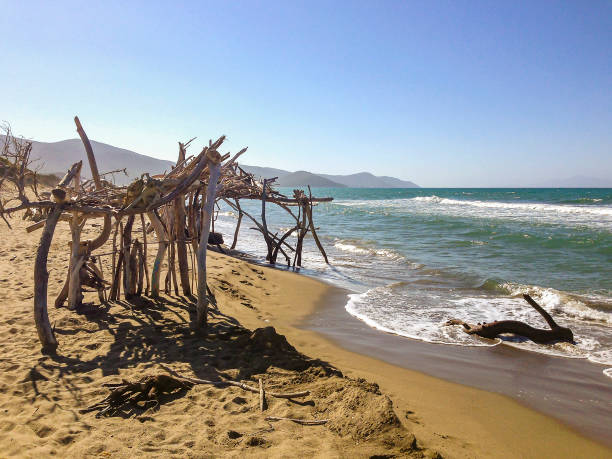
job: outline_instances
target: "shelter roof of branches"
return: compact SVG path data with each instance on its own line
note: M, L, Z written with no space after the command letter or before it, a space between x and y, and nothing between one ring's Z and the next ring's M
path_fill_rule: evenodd
M35 265L35 316L38 334L44 350L58 347L47 315L47 256L57 221L69 221L72 240L70 261L65 285L55 302L60 307L67 299L69 308L78 308L83 297L82 290L85 285L97 289L101 301L113 301L120 297L122 287L126 299L146 293L156 297L160 290L160 272L163 260L167 256L166 292L179 294L179 279L183 294L190 296L195 289L198 302L195 328L206 330L207 309L211 293L206 284L206 250L209 243L219 244L219 239L209 233L215 204L221 200L234 209L238 216L231 249L236 246L241 221L244 215L254 222L266 243L267 249L266 260L273 264L281 253L288 265L301 266L304 237L310 232L326 262L327 256L317 235L313 219L313 206L320 202L332 201L330 197L317 198L300 190L294 190L293 196L287 197L272 187L275 178L259 180L239 166L237 159L248 150L243 149L233 155L219 153L226 136L210 142L197 154L189 156L186 151L192 142L180 143L176 166L166 174L152 176L146 173L126 187L115 186L111 178L113 172L100 174L91 144L79 120L76 116L75 123L83 144L92 175L91 179L81 181L82 160L76 163L50 192L39 191L36 171L32 171L31 142L12 136L9 126L5 126L4 144L0 145L0 189L5 190L4 199L0 201L0 215L10 227L7 217L17 211L26 210L26 215L36 222L27 228L28 232L43 228ZM283 208L295 221L295 225L282 235L269 231L266 219L266 203L273 203ZM96 253L110 238L113 230L112 271L109 281L105 279ZM98 237L90 241L81 241L81 232L86 219L104 217L104 225ZM157 238L157 252L150 276L147 264L147 234L154 230ZM260 220L245 211L240 204L241 199L253 199L262 201ZM134 220L139 214L142 225L142 241L132 235ZM297 236L294 247L288 243L288 237L295 232ZM28 186L33 190L36 200L29 199ZM151 224L145 225L145 215ZM178 277L174 262L178 262Z

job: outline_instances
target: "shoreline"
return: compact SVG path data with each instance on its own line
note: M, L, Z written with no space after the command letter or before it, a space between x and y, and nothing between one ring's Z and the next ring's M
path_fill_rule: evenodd
M339 291L330 294L330 301L322 301L318 308L300 322L298 326L318 333L336 345L346 350L371 357L396 366L454 383L506 396L520 404L559 421L578 433L612 448L612 385L602 371L607 367L582 359L574 359L537 353L514 348L502 344L489 347L476 346L472 347L425 342L385 332L371 327L345 310L346 298L348 291L331 286Z
M337 341L311 326L312 318L321 318L321 313L342 304L340 322L346 324L354 321L375 334L404 340L404 338L386 334L370 328L344 311L346 291L309 276L258 265L266 270L266 277L290 288L283 288L270 304L265 304L266 320L272 325L303 353L330 363L352 377L363 377L380 385L382 391L391 397L398 413L405 412L416 436L423 439L427 446L451 457L467 455L505 457L609 457L610 447L600 439L596 441L555 418L502 394L426 374L420 369L411 369L383 360L384 351L377 349L377 356L345 347L345 342ZM241 322L248 326L261 326L261 322L241 317ZM340 324L324 315L327 327L333 328ZM316 296L305 301L304 296ZM454 362L448 361L447 366L452 366Z

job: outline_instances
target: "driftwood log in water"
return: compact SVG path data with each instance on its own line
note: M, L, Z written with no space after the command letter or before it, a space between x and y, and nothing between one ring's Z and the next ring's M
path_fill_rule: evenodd
M486 338L495 338L499 335L509 333L525 337L537 343L543 344L557 341L573 343L573 332L568 328L559 326L550 315L527 294L523 294L523 298L546 320L551 329L541 329L535 328L523 322L511 320L497 321L483 324L473 325L457 319L449 320L445 325L463 325L465 333L474 334Z

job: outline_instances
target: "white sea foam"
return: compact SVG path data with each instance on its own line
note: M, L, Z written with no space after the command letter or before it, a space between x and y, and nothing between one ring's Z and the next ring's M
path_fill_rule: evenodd
M478 346L489 346L496 345L500 341L472 339L456 327L443 326L448 318L448 314L444 307L431 308L427 310L419 309L414 305L402 304L401 306L396 303L398 299L387 286L372 289L360 294L351 294L345 307L346 311L364 322L371 327L386 332L410 338L433 343Z
M422 290L417 293L410 286L403 283L398 283L370 289L364 293L350 295L345 310L372 327L382 331L428 342L469 346L489 346L499 343L464 334L461 327L443 325L449 319L459 319L469 323L486 323L498 320L516 320L525 322L540 328L549 328L543 318L520 298L514 297L485 295L479 296L463 296L458 292L454 298L441 298L437 295ZM536 300L549 310L557 309L555 318L560 325L569 326L574 330L575 344L565 343L556 343L548 345L537 344L527 340L514 338L509 336L500 341L505 345L529 351L570 358L579 358L588 359L598 364L612 365L612 351L604 349L601 344L612 331L607 322L589 325L582 320L572 320L576 315L572 308L576 308L577 300L573 306L560 309L561 303L557 293L551 290L525 286L515 289L530 292Z
M367 254L370 252L369 251L363 248L358 247L354 245L345 243L338 241L333 245L337 248L344 251L355 253Z
M420 197L395 199L371 200L344 200L334 201L335 204L346 207L361 208L370 213L382 212L436 214L455 216L459 217L466 216L480 218L494 218L516 220L538 221L538 222L569 225L579 225L598 228L609 228L612 224L612 206L571 205L524 202L510 202L448 199L433 195Z
M342 251L352 253L365 255L385 257L395 261L401 261L405 260L405 257L391 250L386 249L374 248L363 247L349 241L339 240L334 243L334 247Z
M612 368L608 368L608 369L603 370L603 373L607 376L611 378L612 378Z
M551 288L510 283L505 283L501 286L508 291L511 296L518 296L527 293L533 297L546 309L565 316L566 318L579 319L585 321L592 321L612 325L612 305L606 310L601 310L588 306L588 302L606 304L611 300L606 298L593 295L584 297L582 302L577 296L568 294Z

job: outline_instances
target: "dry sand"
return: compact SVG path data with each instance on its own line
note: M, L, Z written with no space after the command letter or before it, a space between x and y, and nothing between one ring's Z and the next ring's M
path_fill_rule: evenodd
M90 456L121 457L150 455L156 457L242 457L365 457L387 455L418 457L572 457L610 457L610 450L582 437L556 421L528 409L503 396L450 383L345 351L313 332L296 326L323 301L333 300L334 289L312 279L254 265L214 253L209 258L211 288L216 296L219 310L213 311L209 336L204 338L189 331L193 300L164 296L159 300L144 299L132 304L123 301L107 306L98 305L97 294L88 293L85 300L93 302L78 313L65 308L49 310L60 344L57 356L41 355L32 314L34 256L40 233L27 234L18 215L12 218L13 230L0 229L0 346L0 457ZM78 411L106 397L108 390L101 384L140 379L143 375L163 374L162 363L186 375L209 379L230 378L254 384L261 377L268 389L280 392L311 391L311 396L295 401L269 398L266 413L259 412L259 396L236 387L222 388L200 385L164 398L157 407L136 406L107 417ZM66 223L59 223L49 259L50 273L49 296L51 305L63 283L68 257L69 234ZM307 419L329 419L325 426L304 426L285 421L270 423L263 420L267 415ZM88 224L84 238L93 238L101 228ZM108 275L111 257L105 257L103 264Z

